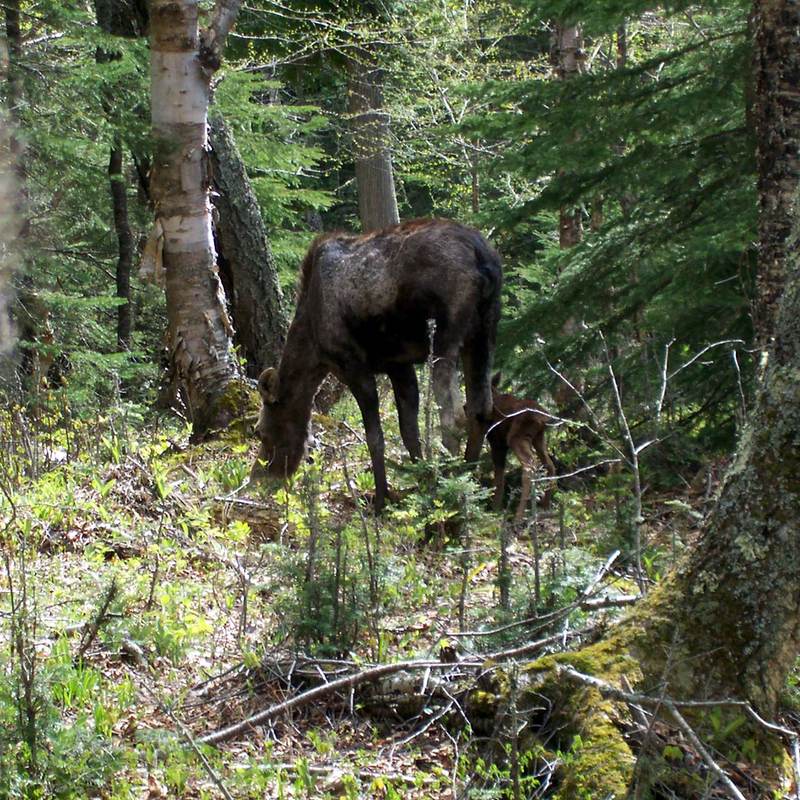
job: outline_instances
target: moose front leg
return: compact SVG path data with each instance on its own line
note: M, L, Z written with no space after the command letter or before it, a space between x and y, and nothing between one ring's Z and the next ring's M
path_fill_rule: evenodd
M377 513L384 508L388 487L386 477L384 454L385 444L379 416L379 400L375 379L372 374L349 375L345 381L353 394L360 408L364 425L367 443L371 458L375 487L374 509Z
M392 384L395 397L401 436L405 446L413 460L420 460L422 456L418 419L419 409L419 391L416 373L413 364L401 364L392 367L388 374Z

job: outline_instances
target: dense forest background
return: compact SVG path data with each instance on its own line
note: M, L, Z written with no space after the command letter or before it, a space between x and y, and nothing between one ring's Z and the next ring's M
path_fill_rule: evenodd
M4 561L0 755L1 797L645 797L786 796L797 776L781 746L743 711L723 704L684 719L666 696L668 684L705 701L723 689L781 723L784 741L796 745L796 674L788 668L762 693L710 666L707 691L696 681L646 681L702 647L665 636L664 658L641 667L645 685L595 652L559 662L609 682L582 701L525 681L525 660L598 643L623 609L656 595L639 621L650 631L684 584L668 576L722 518L714 498L749 418L758 418L774 321L765 310L777 295L759 272L759 231L766 214L759 63L779 46L754 46L760 3L488 2L177 2L199 14L200 38L194 46L210 103L184 164L198 162L213 233L209 278L196 286L179 274L160 220L173 183L188 185L191 169L169 166L174 131L193 128L169 110L181 100L158 77L188 46L160 29L171 4L141 0L3 0L0 264L3 279L0 445ZM314 458L281 490L248 487L258 402L253 379L280 357L305 252L316 234L339 229L360 231L429 215L452 218L482 230L504 260L503 306L495 359L505 389L538 401L553 415L547 436L560 473L552 511L531 506L521 526L489 510L489 465L472 476L434 444L419 465L403 458L388 387L382 386L391 482L402 498L377 518L363 501L373 487L356 405L342 389L326 383L314 417ZM205 747L202 736L293 696L299 710L270 712L227 749ZM362 677L368 666L428 659L428 672L386 686ZM303 693L345 675L361 675L346 692L313 702ZM426 441L431 441L431 380L420 367ZM661 712L631 699L632 685L665 703ZM216 336L205 356L188 340ZM618 635L614 652L643 650ZM506 511L515 506L519 479L514 472ZM443 663L468 664L445 679Z

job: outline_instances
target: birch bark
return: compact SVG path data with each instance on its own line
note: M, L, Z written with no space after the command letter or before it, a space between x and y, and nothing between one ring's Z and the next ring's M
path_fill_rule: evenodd
M210 27L201 32L198 23L199 0L152 0L150 8L151 51L151 108L154 155L150 185L156 220L163 231L163 260L168 314L171 379L198 436L210 428L227 424L236 411L224 401L229 385L239 378L225 296L218 273L212 231L208 157L207 122L211 76L219 66L225 38L238 10L239 0L218 0Z

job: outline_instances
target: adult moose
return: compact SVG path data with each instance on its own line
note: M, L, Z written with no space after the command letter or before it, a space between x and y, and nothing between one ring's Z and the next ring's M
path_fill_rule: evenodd
M428 319L435 322L433 341L433 386L439 410L444 443L452 453L456 451L454 373L460 355L466 388L467 442L465 460L477 461L492 413L491 366L500 307L501 268L499 258L478 231L450 220L423 218L360 236L340 233L322 235L312 243L302 265L297 307L278 368L265 369L258 382L263 404L256 430L262 445L253 473L256 478L264 461L270 475L283 477L294 473L303 457L314 395L325 376L331 372L351 390L361 410L375 481L375 509L383 508L387 491L383 441L375 374L388 374L395 394L402 440L414 460L422 457L418 423L419 393L414 364L426 361L431 347Z

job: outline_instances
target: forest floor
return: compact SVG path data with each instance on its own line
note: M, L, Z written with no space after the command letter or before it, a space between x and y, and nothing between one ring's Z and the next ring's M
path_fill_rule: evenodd
M566 648L580 629L586 637L618 616L637 594L624 519L630 482L623 472L587 481L516 531L487 509L486 491L445 458L416 468L404 464L390 406L384 410L392 482L403 498L377 520L361 499L369 489L368 459L353 404L344 400L330 417L316 415L314 462L305 465L291 487L273 492L244 484L257 444L231 433L195 447L176 424L142 428L120 411L90 423L50 424L48 430L20 437L19 416L7 419L22 446L4 453L2 516L6 553L1 585L3 670L0 713L18 747L2 741L0 795L14 796L10 783L39 782L44 796L125 798L376 797L438 798L511 796L513 778L507 766L491 766L490 756L503 750L492 733L469 728L457 696L445 701L433 689L437 670L420 670L368 691L331 692L214 747L199 747L196 740L335 677L382 663L414 659L464 663L549 637L534 655ZM654 582L672 565L694 534L709 501L714 479L678 490L645 494L645 581ZM529 770L528 796L545 796L558 752L537 772ZM500 592L501 531L506 530L506 591Z

